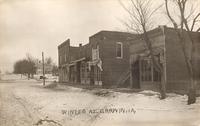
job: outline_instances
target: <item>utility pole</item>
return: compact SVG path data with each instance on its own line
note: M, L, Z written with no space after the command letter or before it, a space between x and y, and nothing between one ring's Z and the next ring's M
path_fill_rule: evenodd
M42 51L42 60L43 72L43 86L45 86L45 75L44 62L44 53Z

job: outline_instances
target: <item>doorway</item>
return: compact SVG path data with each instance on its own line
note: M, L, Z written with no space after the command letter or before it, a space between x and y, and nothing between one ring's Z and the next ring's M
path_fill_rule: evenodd
M80 83L81 81L81 74L80 76L81 68L81 62L77 62L77 68L76 72L77 78L77 83Z
M90 74L90 85L92 85L93 87L94 83L94 66L92 64Z
M159 84L161 80L161 74L155 69L153 64L151 58L147 57L142 57L139 62L140 76L139 74L140 82L140 87L143 89L153 90L157 91L159 88Z
M132 84L132 88L140 88L140 73L139 64L139 60L137 60L131 64L131 72Z

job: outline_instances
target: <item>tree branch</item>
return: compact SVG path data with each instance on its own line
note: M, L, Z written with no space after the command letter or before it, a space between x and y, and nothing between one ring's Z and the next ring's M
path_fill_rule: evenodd
M199 28L195 31L198 32L200 31L200 28Z
M194 19L190 30L193 31L193 29L195 25L197 19L200 15L200 13L198 13L195 17Z
M178 29L178 26L174 19L171 17L168 7L168 0L165 0L165 6L167 13L168 16L172 23L173 23L174 27L174 28Z

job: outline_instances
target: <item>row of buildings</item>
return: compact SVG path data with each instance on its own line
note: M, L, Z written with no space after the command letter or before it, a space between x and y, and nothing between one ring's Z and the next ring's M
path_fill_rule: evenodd
M101 31L89 37L89 43L85 45L79 44L79 47L75 47L70 45L70 38L58 46L59 68L59 81L65 83L79 84L86 85L108 87L126 87L155 90L158 90L161 79L161 75L154 67L150 57L149 52L142 38L138 35L124 32L110 31ZM151 39L154 56L156 57L157 62L159 62L163 68L164 72L164 79L166 82L166 87L167 91L180 90L187 90L189 86L189 77L183 52L176 33L173 28L169 28L165 26L160 26L148 32L148 34ZM200 32L194 33L191 33L193 37L196 50L195 53L195 70L197 76L196 80L200 78ZM186 34L185 37L185 45L187 52L188 57L190 54L191 45Z

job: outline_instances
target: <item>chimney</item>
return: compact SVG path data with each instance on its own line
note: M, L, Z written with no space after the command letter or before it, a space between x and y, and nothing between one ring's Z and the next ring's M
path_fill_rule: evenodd
M159 25L159 27L162 31L164 35L165 33L165 28L168 26L164 25Z
M79 46L79 58L83 57L82 56L82 43L80 43Z

